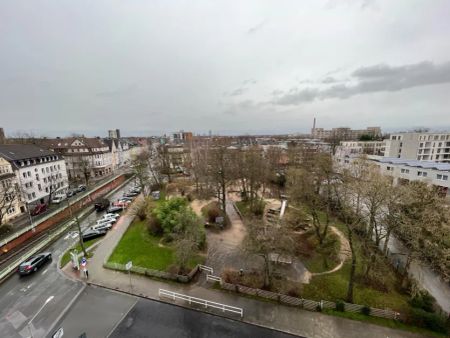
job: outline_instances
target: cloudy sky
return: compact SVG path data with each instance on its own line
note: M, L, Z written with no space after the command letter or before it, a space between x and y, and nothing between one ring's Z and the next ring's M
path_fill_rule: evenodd
M450 2L446 0L310 0L238 1L226 0L182 1L172 0L82 1L63 0L43 1L0 0L0 123L9 135L19 130L32 130L35 134L60 135L81 132L91 135L104 135L107 129L120 128L126 134L157 134L182 129L197 132L234 133L267 133L306 132L311 128L313 117L317 117L318 127L349 126L354 128L377 125L389 131L421 126L446 129L450 124Z

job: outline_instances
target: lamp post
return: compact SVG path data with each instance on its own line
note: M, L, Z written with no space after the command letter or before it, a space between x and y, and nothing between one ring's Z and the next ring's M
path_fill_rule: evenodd
M54 297L55 296L50 296L44 303L40 308L30 320L27 325L30 335L31 338L33 338L33 332L32 334L31 324L32 322L43 309Z

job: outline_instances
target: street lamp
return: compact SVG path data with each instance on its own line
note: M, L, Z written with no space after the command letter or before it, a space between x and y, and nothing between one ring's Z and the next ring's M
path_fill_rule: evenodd
M28 329L29 329L30 337L33 338L32 330L31 328L31 324L32 322L43 309L54 297L55 296L50 296L44 303L41 307L30 320L27 325Z

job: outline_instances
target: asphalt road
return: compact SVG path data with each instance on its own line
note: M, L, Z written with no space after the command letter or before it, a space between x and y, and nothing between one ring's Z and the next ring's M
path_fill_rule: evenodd
M70 309L57 324L47 337L51 338L58 329L62 328L64 333L64 337L78 337L84 333L88 338L103 337L107 337L128 312L137 303L137 298L116 292L101 288L89 286L82 293Z
M230 337L287 338L291 338L295 336L245 323L241 321L221 317L173 305L145 299L140 299L112 333L110 338L129 338L152 337L158 338L187 337L199 338L204 337L213 337L217 338ZM94 336L88 336L88 338L97 338Z
M43 309L36 318L32 322L33 337L43 337L53 326L58 317L64 310L82 287L81 283L72 281L65 278L57 268L58 257L76 242L78 238L73 238L69 236L63 236L55 242L48 248L43 251L51 251L53 256L53 261L45 266L35 273L21 278L16 273L0 285L0 338L19 337L29 337L29 332L27 326L28 321L32 318L48 298L52 296L54 297ZM82 229L86 228L94 223L96 219L103 214L94 212L82 221ZM122 196L124 191L130 188L127 186L108 197L112 202Z

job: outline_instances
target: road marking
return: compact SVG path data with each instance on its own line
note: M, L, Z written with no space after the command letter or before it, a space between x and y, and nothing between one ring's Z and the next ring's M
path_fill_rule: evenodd
M46 274L48 270L49 269L45 269L42 273L42 275Z

